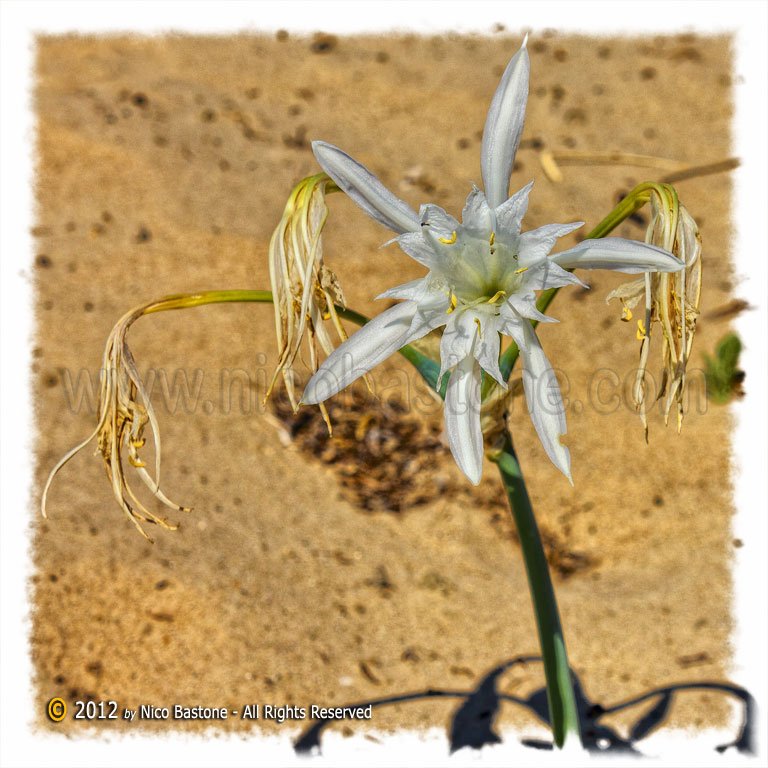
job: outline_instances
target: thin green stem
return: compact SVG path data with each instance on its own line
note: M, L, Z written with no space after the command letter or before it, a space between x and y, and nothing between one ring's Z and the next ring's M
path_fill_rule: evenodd
M141 311L142 315L165 311L176 310L221 303L273 303L273 293L268 290L238 289L224 289L171 295L151 303ZM413 364L429 386L443 396L447 380L443 381L443 387L438 390L437 381L440 367L437 362L411 345L407 345L399 350L406 359ZM354 310L336 305L336 310L340 317L361 326L370 321L368 317Z
M553 585L535 516L509 432L505 429L501 448L488 456L498 466L519 536L532 600L545 672L547 697L554 742L560 749L571 738L580 742L579 718L563 633Z

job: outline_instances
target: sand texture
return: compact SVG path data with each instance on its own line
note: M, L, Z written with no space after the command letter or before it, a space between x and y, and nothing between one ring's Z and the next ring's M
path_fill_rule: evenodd
M404 360L394 358L375 372L384 395L377 405L361 386L338 401L338 439L328 442L315 413L293 418L279 398L265 408L260 404L276 358L271 307L229 304L143 318L129 336L140 371L156 371L155 396L163 439L163 486L170 496L194 508L176 533L153 530L154 546L142 539L114 503L100 463L88 448L63 469L52 488L47 522L31 510L34 562L32 645L41 726L74 732L90 726L70 720L56 727L41 717L49 697L114 699L122 706L181 704L238 707L251 703L332 705L430 688L470 689L488 669L518 654L538 652L522 559L494 468L489 462L478 490L465 483L441 441L441 414ZM186 37L43 37L38 40L35 106L37 117L36 332L32 383L37 410L36 465L40 487L57 458L94 428L95 402L73 404L88 378L96 383L104 342L114 322L131 307L166 294L210 288L268 288L267 246L293 183L318 170L308 142L321 137L352 153L409 203L435 202L458 215L472 182L479 182L480 137L490 97L520 37L501 33L485 38ZM562 291L549 311L562 322L540 329L541 342L565 381L574 488L548 462L518 393L510 421L537 514L547 537L572 662L592 700L608 703L670 682L727 679L730 659L732 516L728 409L707 403L702 390L702 357L728 329L728 316L707 316L733 298L735 287L729 241L731 183L722 174L679 182L680 197L702 227L705 267L702 317L694 351L690 410L680 436L653 411L648 446L630 404L595 403L595 373L606 368L630 380L638 354L634 323L620 323L620 308L603 299L624 277L603 272L582 275L592 289ZM541 149L639 153L695 165L722 160L731 154L731 45L729 37L588 38L545 33L531 37L531 96L512 188L536 181L525 226L584 219L589 229L637 182L664 176L665 170L624 165L563 165L563 183L548 181L538 160ZM327 263L339 276L350 306L369 314L380 310L376 294L423 271L395 247L379 248L390 235L341 195L332 196L325 242ZM444 726L457 703L448 699L382 708L374 717L375 728ZM721 722L728 710L707 693L682 696L670 721L686 728ZM540 667L531 665L503 676L501 690L522 696L542 684ZM92 729L199 728L199 724L102 722ZM297 725L233 720L222 728L296 731ZM644 238L647 211L617 230L623 237ZM529 727L532 719L505 705L501 721Z

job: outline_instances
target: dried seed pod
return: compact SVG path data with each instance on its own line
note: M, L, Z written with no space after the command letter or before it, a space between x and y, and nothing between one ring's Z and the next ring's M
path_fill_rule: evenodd
M327 193L338 189L333 181L325 174L319 174L303 180L295 187L285 207L283 215L272 236L269 247L270 280L274 299L275 323L278 348L278 362L266 396L271 394L278 377L282 376L288 396L294 410L298 409L294 363L305 338L309 356L309 364L313 373L319 368L318 347L328 356L336 346L324 322L331 321L340 342L347 338L335 306L345 306L345 299L337 277L323 262L322 233L328 214L325 198ZM325 406L321 404L320 408L330 430L330 423Z
M644 317L637 320L637 337L640 342L640 361L633 391L634 404L640 414L647 438L648 376L648 361L654 324L658 323L662 334L661 357L662 370L660 384L651 404L664 397L663 410L666 423L674 404L677 415L678 432L682 427L687 364L690 357L698 317L702 282L701 237L695 221L670 187L663 185L650 194L652 214L646 236L646 242L662 247L671 252L685 264L685 269L672 273L647 273L642 277L621 285L607 296L607 301L616 298L622 302L622 320L631 320L633 309L644 299Z

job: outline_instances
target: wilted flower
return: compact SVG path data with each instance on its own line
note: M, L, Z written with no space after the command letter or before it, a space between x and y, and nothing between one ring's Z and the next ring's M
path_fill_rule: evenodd
M583 223L547 225L528 232L520 232L532 183L508 198L510 176L522 132L529 80L529 61L525 43L507 67L490 107L483 134L481 164L484 192L475 187L468 196L460 222L436 205L423 205L418 214L383 186L373 174L335 146L314 141L313 150L322 168L368 215L399 234L395 239L403 251L429 270L425 277L383 292L382 297L398 299L402 302L380 314L329 355L308 384L301 402L318 404L344 388L402 347L443 326L440 376L449 374L445 402L446 429L450 448L460 468L473 483L478 483L482 474L483 436L481 425L481 369L502 388L508 387L499 368L500 334L511 336L521 351L525 394L530 415L549 458L570 479L570 454L559 438L566 432L565 414L557 380L530 321L554 321L536 309L536 291L583 282L567 270L602 268L632 273L680 269L678 259L657 246L619 238L586 240L570 250L549 255L557 239L577 229Z
M660 384L653 401L664 397L664 415L666 424L674 402L676 407L678 432L681 428L684 414L683 399L686 381L686 370L694 338L699 310L702 277L701 238L696 223L671 188L661 184L651 191L650 200L652 214L645 241L670 250L685 267L673 274L655 273L621 285L607 296L607 302L617 297L622 303L623 320L632 320L632 310L644 299L644 314L637 322L637 338L641 342L640 361L633 391L633 398L640 415L647 439L648 427L646 411L648 394L647 369L652 332L655 322L660 325L662 336L662 371Z
M161 444L157 420L148 394L142 382L133 357L125 338L128 330L139 317L162 308L171 308L172 298L140 307L129 312L114 326L108 338L103 358L98 407L98 423L91 435L68 452L51 471L43 491L41 505L43 516L47 516L46 507L48 490L54 477L65 464L93 440L97 441L96 453L100 453L116 500L131 521L145 538L151 540L142 527L140 522L150 522L171 530L177 527L149 511L136 496L124 472L123 459L127 462L156 498L167 506L177 511L191 511L169 500L159 488L160 476ZM153 436L155 460L155 473L152 477L139 453L146 443L144 432L148 424Z
M319 174L303 180L295 187L285 207L283 215L272 236L269 247L269 267L274 306L279 359L267 396L271 393L278 376L282 375L287 393L294 410L299 407L295 394L296 379L293 366L306 334L310 369L315 372L319 366L317 344L327 356L334 350L335 346L323 321L331 320L341 342L347 338L334 305L345 305L344 297L336 275L324 265L321 234L328 214L325 198L327 192L338 188L326 174ZM321 411L330 429L327 411L321 403Z

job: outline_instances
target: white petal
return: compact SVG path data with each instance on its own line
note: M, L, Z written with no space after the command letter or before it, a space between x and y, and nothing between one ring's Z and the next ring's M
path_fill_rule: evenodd
M491 208L496 208L508 198L509 181L516 153L522 132L528 95L530 62L524 41L523 46L515 55L509 63L491 102L483 133L481 157L482 176L486 197Z
M433 265L439 262L439 258L432 245L425 238L422 231L417 232L408 232L401 235L385 244L386 245L392 242L397 242L401 249L410 257L427 268L432 268Z
M479 328L476 322L474 313L470 310L458 310L452 315L448 316L448 323L442 335L440 348L441 366L438 382L440 382L444 374L456 366L467 357L472 355L475 341L477 337Z
M309 381L302 396L302 404L316 404L325 400L343 389L394 353L404 345L404 338L409 329L416 311L415 302L406 301L383 312L370 321L332 352Z
M420 222L423 226L428 226L432 229L436 230L443 234L449 235L454 231L459 230L459 222L452 216L439 206L432 204L426 204L421 206L419 214Z
M403 345L408 344L421 338L437 328L447 323L450 316L446 314L446 309L449 305L448 297L440 292L433 292L432 294L423 296L418 305L410 327L405 337Z
M527 211L529 195L534 183L532 180L531 182L513 195L507 200L497 207L495 212L496 220L496 225L500 232L510 232L514 234L520 234L522 221Z
M323 169L353 201L357 203L367 214L385 226L397 232L417 231L421 225L418 216L407 204L392 193L367 169L337 147L321 141L313 141L312 146L316 158Z
M523 331L523 324L528 322L523 319L509 303L504 303L500 309L500 329L503 334L512 338L522 352L526 345L526 340Z
M451 451L460 469L474 485L479 484L482 474L483 450L483 438L480 423L480 368L472 357L467 357L459 363L451 374L447 388L444 408L446 431Z
M507 383L504 379L499 366L500 343L499 330L501 323L501 318L487 316L481 319L481 329L475 344L474 356L484 371L495 379L502 388L507 389Z
M585 222L575 222L567 224L549 224L521 234L519 240L519 260L521 266L526 266L539 261L548 255L558 239L582 227Z
M574 274L565 270L550 258L545 258L524 271L522 284L526 290L543 290L570 285L579 285L585 288L589 287Z
M550 259L565 268L596 269L604 269L615 270L627 273L636 273L652 271L674 272L684 268L683 263L670 253L656 246L642 242L615 237L584 240L575 247L561 253L553 254Z
M565 413L559 386L554 372L532 327L528 322L523 322L523 333L525 340L525 349L520 349L523 367L523 381L527 405L532 421L547 454L557 468L571 480L569 450L560 441L560 437L567 432Z
M385 298L405 300L417 302L424 298L425 292L429 290L424 277L416 280L391 288L378 295L375 299L381 299Z
M560 320L541 313L536 306L536 297L532 290L531 292L514 294L508 297L506 303L511 306L520 317L547 323L556 323Z
M486 238L494 228L493 218L493 214L486 200L485 194L474 185L472 190L468 196L462 214L462 224L467 228L483 234Z

